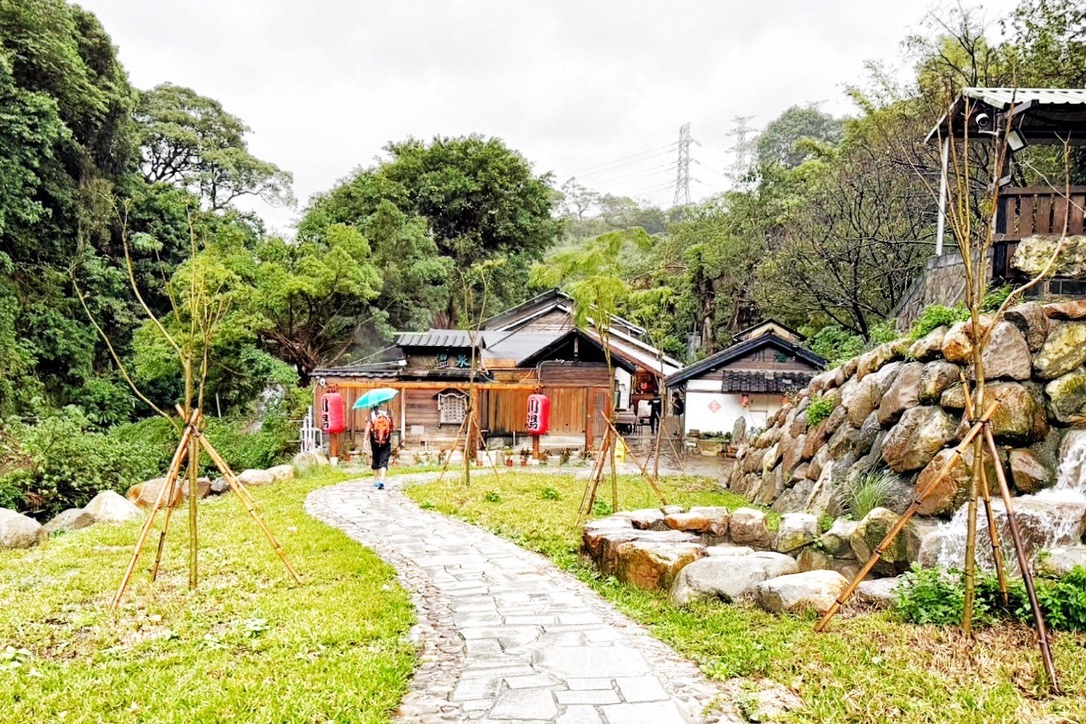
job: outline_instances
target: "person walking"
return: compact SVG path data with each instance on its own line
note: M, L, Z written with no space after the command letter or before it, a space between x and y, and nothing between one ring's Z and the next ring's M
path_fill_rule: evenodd
M374 487L379 490L383 490L391 453L391 435L394 427L390 413L387 409L376 406L371 408L364 434L364 439L368 442L371 456L371 465L375 478Z

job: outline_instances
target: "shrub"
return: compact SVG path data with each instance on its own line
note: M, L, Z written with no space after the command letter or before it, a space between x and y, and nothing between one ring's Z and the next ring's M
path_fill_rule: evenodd
M865 341L861 336L853 334L834 324L821 329L809 338L809 348L814 352L827 360L831 367L862 353L865 348Z
M948 307L941 305L931 305L926 307L910 329L909 338L915 341L925 336L940 326L949 325L968 319L968 312L961 303L953 307Z
M885 470L866 473L859 477L846 496L845 507L848 513L856 520L860 520L872 510L879 507L885 507L889 500L899 478Z
M996 289L989 291L982 301L982 311L987 312L995 312L1012 293L1013 288L1007 284Z
M559 492L553 487L545 487L541 492L541 498L545 500L559 500L560 496Z
M834 400L830 398L822 398L810 401L806 410L806 418L809 426L813 427L829 417L835 406Z
M602 499L597 499L594 504L592 510L593 514L600 516L606 516L611 514L614 512L612 504Z
M915 624L952 625L961 623L964 608L964 588L962 584L960 571L943 569L939 567L929 568L922 568L914 562L911 569L902 576L901 583L894 591L896 610L904 619Z
M1046 622L1052 628L1058 630L1080 632L1086 631L1086 568L1077 566L1063 578L1053 581L1041 581L1037 587L1037 597ZM1017 610L1021 619L1032 620L1032 614L1028 606L1019 604Z
M497 503L501 501L501 496L500 491L493 490L486 493L484 497L484 501L491 503Z

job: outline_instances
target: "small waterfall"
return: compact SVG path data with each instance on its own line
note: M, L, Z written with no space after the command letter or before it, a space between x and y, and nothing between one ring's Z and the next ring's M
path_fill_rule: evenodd
M1035 494L1016 497L1013 502L1023 542L1031 559L1039 551L1056 546L1074 544L1080 541L1086 516L1086 431L1071 431L1063 441L1056 485ZM967 504L955 511L951 521L935 532L939 539L936 561L941 566L961 569L964 565L968 517ZM991 481L993 512L1009 572L1016 571L1015 557L1004 507L995 481ZM978 566L994 571L994 562L983 504L978 500L978 515L976 557Z

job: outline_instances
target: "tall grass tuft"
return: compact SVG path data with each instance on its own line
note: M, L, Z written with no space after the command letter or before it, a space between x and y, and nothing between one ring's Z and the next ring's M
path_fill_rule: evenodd
M866 473L859 478L848 493L845 502L846 511L856 520L860 520L872 510L879 507L886 507L899 480L896 475L883 470Z

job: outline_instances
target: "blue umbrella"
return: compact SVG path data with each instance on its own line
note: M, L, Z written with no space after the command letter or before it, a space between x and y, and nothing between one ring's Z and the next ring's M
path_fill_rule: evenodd
M366 409L374 407L391 400L398 395L398 390L387 388L376 388L368 391L359 398L353 406L353 409Z

